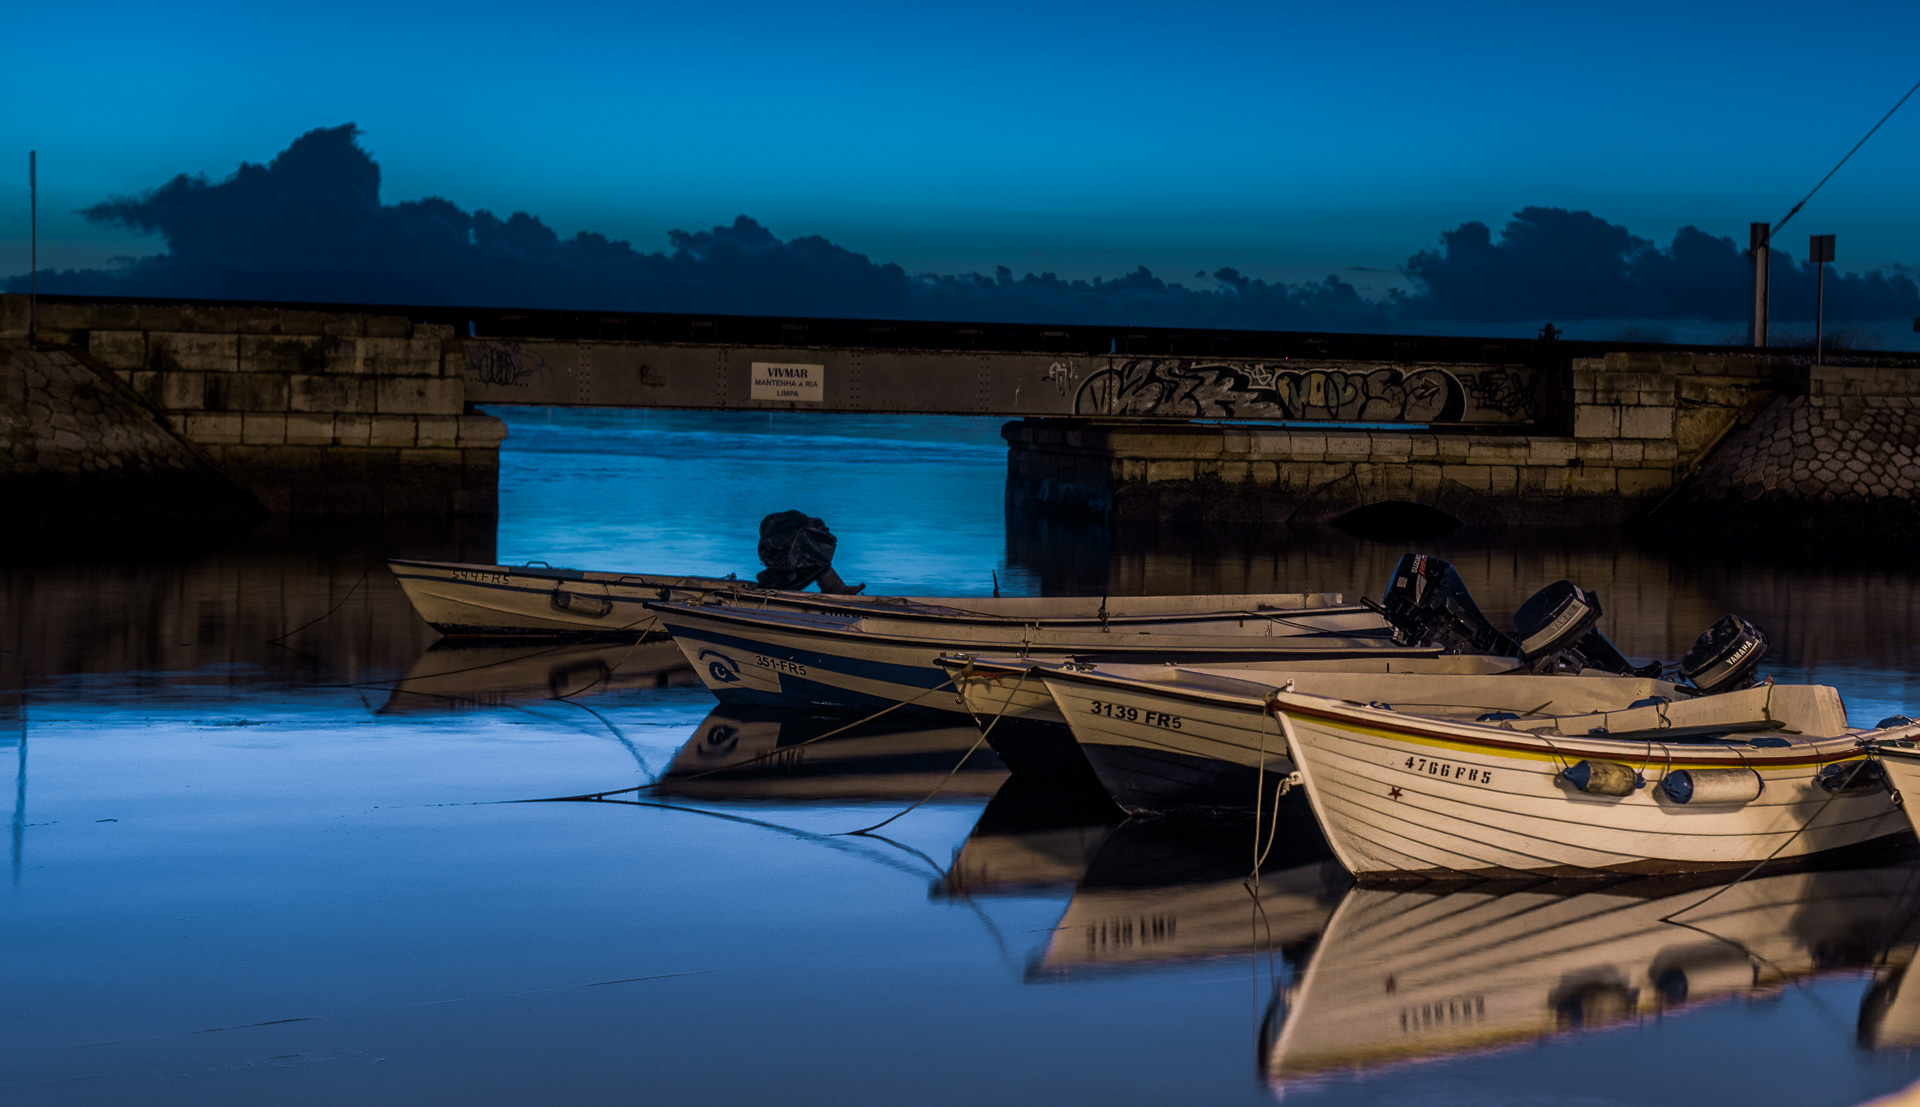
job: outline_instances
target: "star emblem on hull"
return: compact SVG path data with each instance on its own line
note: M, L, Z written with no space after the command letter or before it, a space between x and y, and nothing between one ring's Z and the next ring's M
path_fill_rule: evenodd
M1403 794L1402 789L1396 786L1390 788L1388 795L1389 798L1397 800L1402 798Z

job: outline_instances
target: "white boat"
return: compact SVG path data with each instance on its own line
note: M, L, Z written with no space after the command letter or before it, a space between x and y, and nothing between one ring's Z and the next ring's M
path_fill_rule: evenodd
M644 606L649 602L728 603L760 609L850 613L881 611L903 619L937 620L962 618L986 625L1017 627L1032 623L1123 627L1177 621L1199 614L1282 612L1299 606L1288 594L1121 597L927 597L846 595L769 590L735 578L585 571L536 563L512 566L391 559L388 565L421 618L442 634L463 636L642 635L660 632L657 617Z
M1432 654L1431 650L1396 646L1386 622L1369 607L1339 604L1337 595L1303 594L1285 608L1106 625L1044 621L1008 624L963 618L898 617L894 614L835 614L662 603L651 605L706 685L723 703L843 711L869 711L897 707L915 712L967 716L967 706L938 662L943 655L958 652L1014 654L1055 661L1081 657L1173 659L1192 663L1335 658L1397 653Z
M1282 691L1269 700L1310 802L1338 858L1357 876L1485 877L1700 871L1815 855L1903 833L1909 826L1866 759L1865 740L1907 737L1910 733L1850 729L1839 694L1831 687L1766 683L1748 689L1580 714L1530 714L1490 721L1445 717L1418 706L1360 702Z
M1386 650L1339 658L1248 661L1226 668L1140 664L1040 662L1016 658L951 656L941 661L979 724L993 724L987 739L1013 771L1065 779L1086 775L1130 812L1197 804L1236 806L1253 802L1256 772L1263 759L1283 777L1291 770L1275 724L1263 714L1266 695L1288 683L1333 691L1366 690L1384 674L1481 675L1510 671L1514 659L1447 654L1435 647ZM1507 689L1522 699L1524 684Z
M1131 666L1055 666L1036 670L1099 781L1121 806L1137 813L1186 806L1259 806L1297 768L1279 724L1267 711L1273 696L1283 688L1357 702L1388 702L1470 719L1489 713L1523 713L1547 708L1569 713L1616 709L1649 697L1682 695L1677 686L1666 681L1611 675L1542 675L1498 671L1509 659L1458 655L1392 660L1376 664L1324 664L1320 670L1271 666L1265 669Z
M1910 861L1889 867L1763 875L1734 884L1703 883L1699 878L1647 878L1600 886L1587 880L1538 883L1520 891L1354 888L1339 905L1294 984L1276 997L1264 1034L1261 1069L1276 1095L1305 1090L1332 1077L1372 1074L1392 1067L1516 1047L1554 1037L1660 1018L1697 1006L1734 997L1764 998L1817 975L1903 966L1912 958L1917 866Z
M509 566L390 559L387 565L422 619L443 635L516 636L585 635L638 636L659 631L658 621L643 604L668 599L699 602L718 589L747 587L743 582L727 578L591 572L536 564Z

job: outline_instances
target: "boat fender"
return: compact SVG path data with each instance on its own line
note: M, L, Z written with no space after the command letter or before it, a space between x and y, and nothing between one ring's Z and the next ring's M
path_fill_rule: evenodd
M1676 804L1737 804L1750 802L1758 798L1763 788L1763 780L1754 769L1742 768L1679 770L1668 773L1660 783L1661 791Z
M1855 760L1826 765L1815 775L1815 782L1828 793L1849 793L1879 788L1887 782L1882 766L1877 761Z
M1914 725L1915 720L1909 716L1897 714L1883 719L1877 724L1875 729L1888 729L1906 727Z
M551 604L554 609L591 618L603 618L613 612L613 603L608 596L599 596L568 591L562 588L558 588L552 593Z
M1523 717L1517 713L1508 711L1490 711L1477 716L1476 721L1484 723L1491 722L1504 722L1518 719Z
M1596 795L1627 796L1645 785L1645 776L1629 765L1605 760L1583 760L1563 770L1561 776L1583 793Z
M1627 706L1630 708L1659 707L1673 702L1670 697L1663 695L1656 695L1634 701Z

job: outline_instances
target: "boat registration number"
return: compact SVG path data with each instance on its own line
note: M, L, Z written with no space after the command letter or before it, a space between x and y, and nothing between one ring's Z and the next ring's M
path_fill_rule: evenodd
M805 666L797 662L759 655L755 655L756 665L760 668L802 677L808 675Z
M1419 757L1410 756L1406 759L1404 767L1415 772L1446 779L1486 785L1490 783L1492 775L1491 770L1465 766Z
M1182 717L1154 711L1144 711L1136 707L1100 701L1089 701L1089 711L1093 714L1128 722L1142 722L1146 725L1175 730L1182 729Z
M454 580L486 584L503 585L508 584L508 575L504 573L464 570L455 570L452 574Z

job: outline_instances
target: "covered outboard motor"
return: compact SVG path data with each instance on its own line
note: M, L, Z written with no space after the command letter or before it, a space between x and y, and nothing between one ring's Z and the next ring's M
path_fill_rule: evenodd
M1450 652L1511 656L1518 655L1518 644L1484 617L1453 567L1444 560L1422 554L1405 554L1396 568L1379 609L1394 628L1395 642L1409 646L1442 646Z
M1521 660L1531 663L1549 658L1577 642L1594 629L1603 611L1597 596L1564 579L1539 590L1521 606L1514 616Z
M862 590L864 585L847 586L832 568L831 562L838 542L822 520L795 510L766 515L760 526L759 556L766 568L757 575L757 583L766 589L799 590L817 582L822 593L855 594Z
M1737 615L1727 615L1711 626L1684 655L1680 667L1681 674L1698 690L1706 694L1742 689L1754 683L1756 670L1771 643L1763 631Z

